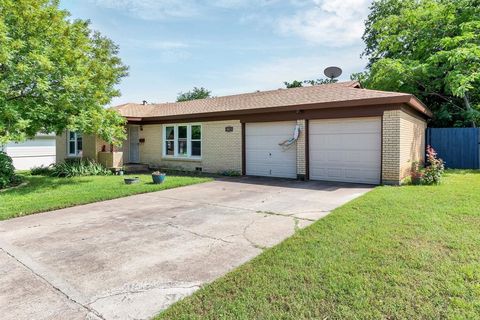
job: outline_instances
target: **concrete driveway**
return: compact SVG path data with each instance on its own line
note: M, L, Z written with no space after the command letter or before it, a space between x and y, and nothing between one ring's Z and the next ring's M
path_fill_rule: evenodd
M213 182L69 208L0 222L0 313L4 319L143 319L151 317L171 304L261 253L263 249L273 246L293 234L297 228L302 228L325 216L333 209L370 190L370 186L253 178L220 179Z

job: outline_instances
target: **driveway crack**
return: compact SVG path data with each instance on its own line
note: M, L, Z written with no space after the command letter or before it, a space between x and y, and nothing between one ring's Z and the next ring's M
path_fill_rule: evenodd
M198 284L188 285L183 286L179 285L168 285L168 283L165 283L161 285L147 285L143 288L139 288L119 291L97 297L88 303L87 305L91 305L101 300L123 295L134 294L146 292L157 289L163 290L174 289L189 289L198 288L202 287Z
M0 251L1 249L6 254L17 262L25 268L35 276L39 278L45 283L47 284L57 292L66 298L66 299L79 306L88 312L92 313L93 314L100 319L105 320L105 319L99 312L92 308L88 306L83 304L75 299L64 292L58 287L54 285L44 277L40 274L36 272L26 264L20 260L14 255L9 252L3 248L0 247Z
M314 219L297 217L293 214L285 214L273 212L267 211L255 211L255 213L262 214L277 216L287 217L299 220L312 221L312 222L316 221L318 221Z
M198 233L194 231L187 229L175 224L169 223L164 223L167 225L173 228L175 228L182 231L187 232L196 236L203 238L219 241L230 244L233 243L233 242L225 240L225 239L215 237L203 234Z
M256 243L247 237L246 233L249 227L250 228L256 221L254 218L249 224L244 227L242 235L243 235L243 238L249 242L251 246L258 249L264 250L267 248Z

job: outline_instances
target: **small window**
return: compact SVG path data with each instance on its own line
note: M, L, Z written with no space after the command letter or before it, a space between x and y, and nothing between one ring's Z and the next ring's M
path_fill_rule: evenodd
M81 133L73 132L68 132L68 155L71 156L80 156L82 155L83 147L83 140L82 135Z
M197 156L197 157L201 156L201 126L199 125L192 125L191 128L191 155L193 156Z
M169 125L164 127L164 146L165 144L164 156L180 157L185 158L197 158L201 157L202 141L201 125L180 124L182 125Z
M175 132L175 128L172 126L168 126L170 127L166 127L165 132L165 138L166 136L165 143L165 154L168 155L173 156L174 154L174 148Z
M187 144L187 126L178 126L178 156L186 156L188 155Z

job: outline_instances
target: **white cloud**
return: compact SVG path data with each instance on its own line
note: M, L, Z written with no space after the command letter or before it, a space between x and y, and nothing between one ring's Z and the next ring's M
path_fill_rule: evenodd
M364 29L364 21L368 14L371 0L311 0L312 6L306 6L291 16L282 17L276 21L281 33L285 35L297 35L310 42L331 47L340 47L360 42Z
M198 13L197 1L193 0L117 0L89 0L102 7L120 10L145 20L161 20L170 17L189 17L197 15Z
M284 87L283 82L285 81L302 80L324 78L323 72L326 67L334 65L341 67L344 70L340 80L348 80L351 73L363 71L366 63L359 58L360 47L358 50L346 50L340 51L336 49L332 49L317 56L300 56L292 58L278 58L245 68L234 70L227 70L228 72L222 75L218 74L212 76L212 80L216 78L221 78L226 80L228 87L218 88L218 82L216 89L212 82L215 93L220 95L237 93L242 92L251 92L257 90L263 90L274 89Z

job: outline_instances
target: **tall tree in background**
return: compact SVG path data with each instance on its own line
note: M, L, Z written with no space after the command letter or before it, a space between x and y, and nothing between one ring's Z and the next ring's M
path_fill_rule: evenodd
M183 93L184 92L179 93L179 94L177 98L177 102L181 102L186 101L201 99L210 98L211 96L211 91L208 90L202 87L201 88L195 87L194 86L193 90Z
M334 83L338 82L338 80L336 79L317 79L315 80L307 80L299 81L295 80L291 82L289 82L285 81L284 84L286 88L290 88L303 87L304 85L308 85L312 86L319 85Z
M33 136L38 132L51 132L60 133L67 129L78 131L89 134L97 134L107 141L118 144L125 137L124 128L124 120L118 113L104 108L112 98L121 95L115 86L127 73L127 67L123 65L118 55L118 48L114 43L97 32L91 31L88 21L69 19L69 12L59 9L59 0L0 0L0 144L10 141L21 141Z
M366 48L363 54L369 61L366 73L352 75L352 79L360 80L363 86L367 88L413 93L429 106L435 114L431 126L477 126L480 122L480 0L378 0L373 2L363 38Z

